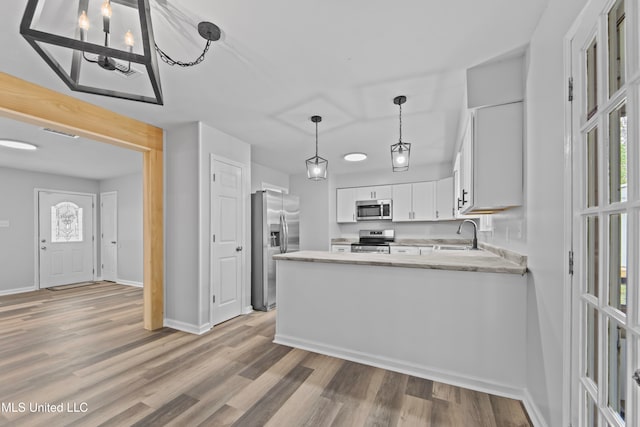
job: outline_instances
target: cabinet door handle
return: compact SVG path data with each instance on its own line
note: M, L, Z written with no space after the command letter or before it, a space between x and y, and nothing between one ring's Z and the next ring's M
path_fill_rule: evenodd
M436 218L439 218L439 211L436 210Z
M462 194L462 205L464 206L468 201L465 197L468 193L467 191L463 189Z
M461 204L462 200L459 198L457 198L457 208L458 210L461 209Z

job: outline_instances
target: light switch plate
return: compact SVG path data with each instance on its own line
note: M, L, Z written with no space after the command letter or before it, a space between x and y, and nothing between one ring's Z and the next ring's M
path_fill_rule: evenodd
M0 228L7 228L11 225L10 224L9 220L0 220Z

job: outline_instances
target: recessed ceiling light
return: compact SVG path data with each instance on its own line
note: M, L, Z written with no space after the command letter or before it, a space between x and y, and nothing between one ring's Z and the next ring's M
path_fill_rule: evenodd
M364 153L359 152L355 152L353 153L349 153L344 155L344 159L347 161L353 162L357 162L365 160L368 156Z
M16 149L25 150L36 150L37 148L35 145L27 143L12 140L0 139L0 146Z

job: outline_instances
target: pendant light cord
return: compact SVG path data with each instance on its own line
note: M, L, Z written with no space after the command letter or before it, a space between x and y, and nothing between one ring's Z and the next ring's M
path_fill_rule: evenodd
M318 155L318 122L316 122L315 125L315 130L316 148L316 152L315 154L317 159Z
M402 104L399 104L399 142L402 142Z

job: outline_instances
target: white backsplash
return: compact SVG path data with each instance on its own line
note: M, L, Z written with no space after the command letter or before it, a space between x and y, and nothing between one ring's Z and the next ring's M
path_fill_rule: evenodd
M342 224L338 225L340 235L331 237L354 238L358 238L358 234L359 230L374 230L391 229L395 230L395 239L419 239L442 238L448 238L452 239L459 238L472 238L472 226L464 227L461 235L456 234L459 225L461 220L453 220L451 221L412 222L372 221L361 221L356 223Z

